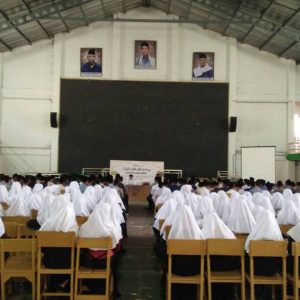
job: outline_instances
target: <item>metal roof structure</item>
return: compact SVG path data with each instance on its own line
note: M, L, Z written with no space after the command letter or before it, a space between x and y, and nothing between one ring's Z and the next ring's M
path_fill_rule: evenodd
M42 39L51 39L56 33L67 32L82 26L87 26L91 23L97 21L132 22L193 23L205 28L219 33L224 36L232 36L242 43L246 43L284 58L292 59L300 64L300 1L296 0L0 0L0 52L9 51L16 47L29 44ZM173 20L167 19L120 19L112 17L117 13L128 11L142 6L154 8L179 17Z

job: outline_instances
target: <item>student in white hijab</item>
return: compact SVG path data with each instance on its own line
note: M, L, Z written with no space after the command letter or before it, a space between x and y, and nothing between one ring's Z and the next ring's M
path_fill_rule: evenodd
M49 216L43 224L40 229L40 231L50 231L67 232L74 231L76 234L78 230L75 213L73 205L65 195L61 195L56 197L50 208L50 212ZM46 267L55 269L58 268L69 268L71 263L71 252L70 248L44 248L43 251L44 254L43 259L43 263ZM67 291L69 283L69 279L68 275L52 275L50 279L49 289L56 291Z
M236 238L232 231L225 224L214 211L210 213L205 215L203 222L202 232L203 232L205 239L236 239ZM223 271L236 270L240 265L238 260L236 257L226 256L211 256L211 267L212 271ZM234 299L234 285L228 284L213 284L212 289L213 299L216 300L220 299L221 300L230 300Z
M214 209L213 203L210 197L208 196L198 196L198 205L194 211L193 209L193 212L200 227L201 225L202 227L202 220L205 216L206 215L212 212L215 212L215 207Z
M178 197L182 197L182 194L178 191L174 191L171 195L169 199L165 202L156 214L155 216L155 220L153 226L153 228L157 230L159 236L159 221L160 219L164 219L164 220L175 211L177 203L176 198Z
M271 201L272 207L273 205L274 210L280 210L282 208L282 204L284 200L283 197L282 193L278 192L275 192L272 196Z
M283 197L282 207L280 211L278 212L277 217L278 224L291 224L295 225L299 223L300 221L300 211L292 199L292 193L291 196L285 197ZM284 193L286 191L285 189ZM289 192L285 193L288 194L288 193Z
M78 228L73 204L71 203L65 195L60 195L55 199L50 207L50 212L48 217L43 224L40 229L40 231L59 231L66 232L73 231L77 232Z
M250 233L245 243L245 249L248 254L249 252L250 241L255 240L260 240L279 241L283 240L283 238L279 227L274 215L268 210L264 209L259 215L256 224ZM257 261L254 262L255 268L255 275L262 275L269 276L274 274L278 271L277 269L278 263L274 264L277 260L273 258L256 258Z
M87 206L87 203L85 195L81 193L79 185L77 181L72 181L70 184L69 188L70 192L70 199L74 206L75 214L77 216L89 216L90 214L89 210Z
M0 203L8 203L8 193L7 189L5 185L0 185Z
M29 208L25 203L22 193L21 192L18 194L14 194L10 199L11 203L9 207L5 212L6 216L30 216L30 212Z
M175 239L198 240L203 240L204 236L198 225L196 220L190 207L185 204L179 204L176 209L175 214L169 234L168 239ZM186 276L192 276L200 273L199 256L174 256L172 264L172 273L177 275ZM189 286L181 286L181 285L174 289L176 289L173 294L177 296L177 299L195 299L196 291L196 286L191 285Z
M114 213L113 211L114 209L112 205L104 200L99 203L94 210L85 223L81 227L79 231L79 236L86 238L95 238L112 237L113 244L112 249L109 253L111 256L111 266L114 282L114 295L118 294L117 288L118 282L117 270L118 268L118 255L120 251L121 247L121 243L122 235L120 224L116 224L113 217ZM85 249L81 255L81 263L83 266L90 267L97 269L101 269L106 268L106 263L107 253L105 250L97 249ZM96 281L87 281L86 283L90 290L97 293L98 280Z
M180 191L183 195L185 203L185 204L190 205L190 196L192 192L192 186L189 184L185 184L181 187Z
M32 192L34 193L38 193L42 192L44 188L42 184L37 182L34 186Z
M297 208L300 209L300 193L294 193L292 197L292 199L294 202Z
M230 215L229 219L227 223L228 226L233 232L238 233L249 233L253 228L255 224L256 223L252 213L249 208L246 202L245 196L241 195L238 199L233 202L231 206Z
M219 217L226 223L228 220L230 213L230 200L226 193L222 190L218 192L218 195L214 203L214 206Z
M22 187L20 183L21 182L16 181L14 182L13 182L10 189L8 193L8 204L11 204L15 198L16 195L20 195L21 193Z
M230 229L219 217L215 212L210 212L204 216L203 221L202 233L204 234L205 239L211 239L215 238L216 239L236 239L236 238L234 234Z
M165 203L170 197L171 195L171 191L168 187L164 186L163 185L162 190L161 194L158 197L155 203L155 206L161 205Z
M256 224L251 232L248 237L245 243L245 249L247 253L249 253L250 241L257 240L282 241L283 239L280 229L274 215L268 210L264 209L259 215ZM269 257L256 257L254 260L254 274L257 275L267 276L271 276L275 274L280 271L281 262L281 258ZM255 289L256 297L260 299L271 299L271 291L270 286L257 286ZM249 268L249 259L246 259L246 269L249 274Z
M275 212L270 200L268 196L266 197L265 195L267 194L259 193L254 193L253 197L253 201L257 207L258 205L264 207L264 208L270 210L275 216Z
M97 204L97 198L96 191L94 187L95 186L90 185L85 189L84 194L86 198L87 203L87 207L91 213Z

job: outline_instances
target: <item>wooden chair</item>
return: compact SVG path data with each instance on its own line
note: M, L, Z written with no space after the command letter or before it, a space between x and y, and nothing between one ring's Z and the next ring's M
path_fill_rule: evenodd
M211 283L241 283L241 300L246 300L245 289L245 276L244 253L244 239L209 239L207 242L207 270L208 292L208 300L212 300L212 292ZM224 271L211 271L211 256L215 255L220 256L236 256L240 257L241 264L240 269L236 270Z
M287 276L288 282L290 282L293 286L293 293L294 295L291 299L299 300L299 293L298 289L300 288L299 266L300 247L300 243L293 242L292 245L292 254L294 258L294 264L293 262L294 268L294 273L292 274L288 273Z
M0 204L1 204L3 209L6 210L10 207L9 206L6 202L1 202Z
M18 224L15 222L10 222L4 221L3 224L4 224L5 232L5 236L9 238L17 238L17 228Z
M165 219L159 219L159 232L161 230L162 226L165 221Z
M289 230L296 225L286 224L281 224L279 225L282 235L286 235Z
M38 215L38 210L34 209L31 209L31 217L32 219L36 219Z
M38 257L37 262L37 299L41 299L41 297L46 296L61 297L59 296L69 297L73 299L74 268L75 246L75 232L65 232L38 231L36 232L37 240ZM43 265L42 260L43 253L41 249L45 247L62 248L71 248L71 263L70 268L62 269L58 269L48 268ZM57 274L64 274L70 276L70 292L50 292L45 289L45 286L41 287L41 281L45 278L41 278L47 275L53 275Z
M240 240L246 241L246 240L248 236L248 234L244 233L234 233L234 235L235 235L237 239L242 239Z
M169 234L172 227L172 225L166 225L165 229L166 237L166 241L168 238Z
M76 220L79 227L80 226L86 222L88 218L88 216L76 216Z
M158 204L158 205L154 207L154 215L157 213L162 206L164 204Z
M32 299L35 300L36 283L35 279L36 267L36 241L31 239L2 239L1 242L1 290L2 300L6 300L5 284L8 280L12 278L23 277L30 281L32 285ZM14 255L11 255L5 259L5 253L12 253L13 251Z
M286 300L286 268L287 246L287 241L263 241L260 240L256 241L250 241L249 255L250 257L250 274L245 274L247 280L250 284L250 299L253 300L255 299L255 290L254 288L256 284L269 285L282 285L282 300ZM271 276L254 275L255 272L254 267L254 257L282 257L282 274L276 273L275 275Z
M167 300L171 300L171 288L173 283L180 284L193 284L200 285L199 299L203 300L204 290L204 257L206 253L206 240L167 240L168 267L167 282ZM195 255L199 256L200 274L192 276L182 276L176 275L172 273L172 255Z
M36 234L36 231L28 228L26 224L18 224L17 229L17 237L20 238L35 238Z
M105 250L109 253L112 246L112 240L111 236L106 238L79 238L77 242L77 252L75 272L75 287L74 300L107 300L111 299L110 294L111 273L110 260L110 255L107 255L106 264L106 269L94 269L86 267L80 266L80 253L81 249L94 248L99 248ZM83 279L104 279L106 283L105 286L105 295L93 294L82 294L81 283L78 282Z
M3 216L2 218L3 222L14 222L18 224L26 224L31 218L32 217L24 216Z

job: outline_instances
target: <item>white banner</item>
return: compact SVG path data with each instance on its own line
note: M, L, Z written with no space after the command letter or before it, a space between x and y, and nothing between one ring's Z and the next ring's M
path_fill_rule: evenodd
M110 174L114 175L119 174L123 177L123 182L126 184L139 185L145 183L152 183L157 173L163 174L164 170L164 162L150 161L132 161L114 160L110 160ZM131 180L129 180L129 175L133 175Z

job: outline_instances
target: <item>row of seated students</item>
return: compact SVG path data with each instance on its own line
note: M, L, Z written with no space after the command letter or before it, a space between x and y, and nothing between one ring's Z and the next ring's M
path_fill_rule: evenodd
M167 266L166 239L212 239L216 238L221 239L235 239L236 237L232 231L223 221L215 211L208 211L203 214L203 218L200 227L190 206L186 204L183 193L179 191L174 191L170 199L165 202L161 209L169 207L169 214L160 228L158 227L159 217L159 211L157 213L153 228L156 239L155 250L162 264L163 275L162 282L162 288L165 288L165 282ZM256 215L256 221L245 242L246 259L245 263L246 267L246 272L249 272L249 258L247 254L249 251L249 245L251 240L283 240L282 234L274 214L267 209L263 209ZM199 274L200 269L198 257L188 256L174 256L172 263L174 275L189 276ZM265 257L263 258L255 258L254 265L255 275L271 276L279 272L282 264L280 259L271 257ZM214 256L211 267L213 271L225 271L237 269L241 264L236 257L230 257ZM187 299L191 300L196 299L196 287L189 285L175 285L172 285L172 300ZM214 300L231 300L235 298L234 291L234 286L231 284L213 284L212 294ZM256 285L256 299L271 299L271 287ZM289 251L291 255L291 244L293 241L300 242L300 223L288 231L289 239ZM293 273L293 258L288 255L288 271ZM170 209L170 202L175 203L175 208ZM169 233L165 232L168 226L171 226ZM281 293L278 297L277 299L281 299Z
M118 287L118 268L119 256L122 251L122 241L123 237L126 233L125 208L116 190L112 187L107 187L103 192L100 200L96 203L87 220L84 224L79 227L76 221L76 215L74 207L74 203L70 200L70 195L61 187L59 194L53 194L42 190L43 196L40 209L38 211L37 217L28 221L27 225L30 229L44 231L50 231L67 232L74 231L79 237L92 238L112 237L113 247L109 253L111 257L111 267L114 283L114 289L113 293L115 298L119 296ZM69 268L71 263L70 258L71 253L69 248L44 248L43 262L46 267L55 269L64 268ZM107 252L99 249L85 249L81 254L81 264L88 267L99 268L105 268ZM49 291L68 291L70 284L68 276L64 275L50 275ZM86 280L85 285L89 288L91 293L101 293L105 285L102 280ZM0 234L3 235L6 231L0 218ZM73 185L79 185L76 181Z

